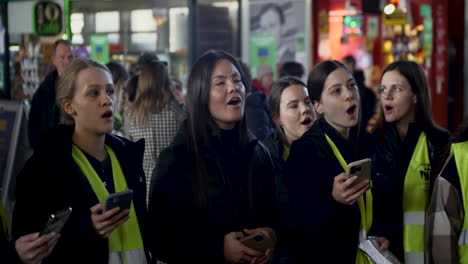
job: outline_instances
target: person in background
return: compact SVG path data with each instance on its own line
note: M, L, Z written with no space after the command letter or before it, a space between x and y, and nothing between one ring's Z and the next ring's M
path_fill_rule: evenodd
M281 79L273 85L269 100L271 116L275 123L276 127L276 131L267 137L264 142L270 153L274 164L277 178L277 198L281 215L280 218L286 232L285 238L279 243L273 263L292 263L291 242L291 236L293 224L291 217L291 210L289 204L288 194L283 175L283 167L289 155L289 150L293 141L298 139L310 128L317 117L314 107L309 97L306 85L296 77L288 76Z
M248 132L244 115L245 92L243 75L237 60L225 51L208 51L197 60L192 68L188 81L187 108L188 119L182 125L172 144L161 153L157 173L157 180L153 185L149 209L150 236L152 254L158 259L167 263L267 263L271 258L276 242L276 231L274 227L277 220L275 197L275 176L272 163L267 149ZM238 241L244 237L258 232L271 241L273 247L263 252L252 249Z
M117 62L110 62L106 64L112 75L113 82L115 86L115 95L116 93L115 102L116 107L115 111L114 134L116 131L119 135L123 135L123 122L124 124L123 115L123 109L121 109L121 104L124 92L124 88L127 84L127 81L131 78L128 72L123 65Z
M148 263L142 236L145 232L143 223L146 218L145 195L145 182L142 162L144 147L144 141L133 142L109 133L113 130L114 112L114 87L109 70L100 63L90 59L80 58L74 60L61 74L58 85L56 101L61 108L65 124L57 127L45 134L43 139L17 178L16 191L16 202L13 214L13 238L17 239L25 235L42 231L50 215L67 208L72 208L72 212L61 232L61 236L55 248L41 263L120 263L124 260L128 263ZM129 189L133 190L133 198L130 209L116 208L104 211L104 203L108 194Z
M426 227L426 235L428 258L428 263L432 264L453 263L468 263L468 249L466 237L466 233L468 229L468 220L466 214L468 207L467 193L468 185L468 119L465 119L451 140L451 145L450 150L447 150L444 156L445 163L439 175L435 181L432 196L428 208Z
M173 92L179 103L185 105L186 99L186 90L183 85L181 81L173 79L172 81L171 79L171 85Z
M303 65L297 62L292 61L290 62L286 62L282 64L280 71L280 78L282 78L288 76L292 76L302 79L303 76L305 71Z
M139 77L140 76L136 75L130 78L124 88L121 100L120 107L121 111L125 113L127 109L135 100L136 95L138 86L138 81Z
M295 263L310 263L311 259L318 263L365 263L366 258L358 248L359 241L366 239L372 223L372 195L369 190L369 179L361 179L347 172L347 164L368 157L369 153L361 147L364 139L359 138L356 129L359 122L360 101L358 89L352 74L344 64L335 60L321 62L315 66L309 74L307 83L310 99L313 103L320 117L301 137L293 142L284 169L284 177L289 195L294 227L293 236L294 240L293 247L295 251ZM382 237L379 240L382 251L388 247L388 240Z
M157 167L160 152L168 146L172 141L178 129L184 118L182 107L178 102L171 89L170 78L167 67L164 63L157 61L153 61L145 64L142 69L139 77L137 94L135 100L132 105L128 108L127 113L125 127L125 134L130 140L135 141L143 138L145 141L145 148L143 162L143 168L147 176L146 181L147 191L149 189L152 178L153 172ZM145 201L148 203L149 190Z
M411 61L397 61L388 65L382 73L380 85L380 97L384 118L384 122L375 132L378 137L378 143L372 158L373 186L375 215L374 230L385 235L391 241L390 250L400 259L407 263L424 263L425 257L425 239L424 230L426 210L435 177L436 168L448 143L450 133L436 125L432 117L430 94L425 73L420 65Z
M275 127L273 122L271 119L268 104L268 96L270 93L271 88L273 84L273 72L270 66L263 64L257 68L257 78L252 81L252 92L247 97L245 109L246 114L247 126L249 129L258 139L263 140L274 131Z
M264 94L268 96L270 94L271 88L273 84L273 76L274 76L272 68L268 65L264 64L261 64L257 69L257 75L255 79L253 80L252 85L252 92L259 91L263 92Z
M60 110L55 103L56 95L56 88L59 77L69 63L74 59L74 55L71 42L67 40L59 39L54 43L53 48L52 62L56 68L56 69L47 75L34 94L31 104L31 109L29 114L28 127L28 134L30 146L35 149L40 141L41 135L48 130L57 126L60 122Z
M356 68L356 59L350 55L343 58L343 61L353 74L354 77L358 86L361 99L361 110L362 108L361 116L361 120L360 127L369 131L367 128L369 120L373 117L375 113L376 103L376 96L374 92L365 85L365 79L364 72Z

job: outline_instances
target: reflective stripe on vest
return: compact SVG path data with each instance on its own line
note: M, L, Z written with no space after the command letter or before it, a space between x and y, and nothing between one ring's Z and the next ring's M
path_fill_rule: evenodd
M406 173L405 177L403 195L404 227L404 240L405 262L410 264L415 263L424 263L425 239L425 212L428 202L428 194L430 173L431 169L430 164L429 155L425 132L421 132Z
M372 223L372 209L373 203L371 190L370 189L364 193L366 194L360 196L357 201L361 217L360 226L359 241L367 239L367 234L371 227ZM337 147L327 134L325 134L326 139L332 150L335 156L338 160L344 171L348 174L348 167L347 163ZM356 260L356 264L373 263L362 250L358 249Z
M147 263L137 217L134 207L133 201L132 201L128 220L122 224L111 233L108 240L109 242L109 263L130 263L145 264ZM102 181L80 149L76 146L72 144L72 155L74 160L88 180L94 192L101 203L104 203L106 198L109 194ZM115 190L117 192L126 190L128 187L119 162L113 150L106 145L105 148L110 158L111 162L112 171Z
M462 231L459 236L458 245L459 263L468 263L468 219L467 215L468 209L468 141L464 141L466 142L454 143L451 146L451 151L454 156L458 174L459 176L462 196L463 200L463 207L465 214L465 216L463 220Z

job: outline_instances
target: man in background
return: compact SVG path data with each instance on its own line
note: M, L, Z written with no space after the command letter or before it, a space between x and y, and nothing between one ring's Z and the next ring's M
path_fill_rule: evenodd
M41 135L46 131L58 125L60 121L60 111L55 102L56 98L56 94L55 89L60 75L68 64L74 59L74 55L71 42L61 39L54 42L53 49L52 62L57 69L48 74L34 94L31 104L31 108L29 116L28 131L29 142L31 147L34 148L39 144Z

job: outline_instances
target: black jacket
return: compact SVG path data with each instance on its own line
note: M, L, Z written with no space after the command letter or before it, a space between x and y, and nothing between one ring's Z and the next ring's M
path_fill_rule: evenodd
M399 137L395 124L387 122L384 126L384 140L377 145L375 153L372 156L373 165L372 169L373 173L374 217L374 221L372 230L387 237L390 241L390 249L400 260L404 260L403 241L403 190L405 177L407 169L421 132L414 123L409 125L407 135L403 141ZM448 131L436 128L425 131L427 136L430 162L431 162L431 176L429 194L430 195L437 170L442 155L446 149L450 135Z
M46 76L46 77L34 94L29 115L28 132L30 147L36 148L40 141L41 136L48 130L57 126L60 121L60 110L56 104L56 87L59 77L58 72L55 70Z
M23 235L42 231L50 214L71 206L73 210L61 233L61 238L49 257L45 259L43 263L108 263L108 240L100 238L94 230L91 221L90 208L99 202L86 177L77 166L71 155L73 127L65 126L60 126L45 134L33 155L28 161L18 177L16 189L16 203L13 215L13 235L15 239ZM135 143L112 134L106 134L105 143L115 151L126 179L128 188L134 190L133 201L142 236L145 232L146 207L145 200L146 196L144 175L142 164L144 141L142 140Z
M294 248L297 263L355 263L360 225L360 213L357 203L350 205L345 205L338 202L333 198L332 193L334 178L344 171L338 160L333 153L332 149L326 140L325 133L332 139L347 163L362 159L356 149L355 140L348 140L344 138L322 118L321 118L306 132L298 140L294 141L291 147L289 157L285 165L284 175L288 189L293 221L295 225L294 236Z
M262 91L258 90L248 95L246 99L245 112L246 117L247 125L250 130L258 139L263 140L271 133L276 129L272 120L271 120L268 102L268 96Z
M267 149L256 139L251 138L246 153L235 147L231 161L225 159L226 149L224 143L215 136L210 136L210 144L202 146L203 160L207 163L208 179L208 191L206 205L202 207L197 205L192 188L192 172L195 166L195 158L192 152L188 150L186 124L183 124L171 145L160 154L156 179L151 188L152 192L149 209L150 247L153 255L158 259L170 264L177 263L224 263L224 235L234 231L240 232L245 228L270 227L274 228L276 220L274 174L272 162ZM249 172L251 176L251 185L247 181Z

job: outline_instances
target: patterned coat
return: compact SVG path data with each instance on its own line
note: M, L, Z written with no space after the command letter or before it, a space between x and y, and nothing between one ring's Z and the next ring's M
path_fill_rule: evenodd
M144 127L139 127L134 120L126 119L125 130L126 137L133 141L136 141L142 138L145 138L145 148L143 162L143 167L146 178L147 194L146 201L148 206L149 195L148 192L151 180L151 175L153 175L153 171L156 167L160 152L170 145L178 130L178 129L184 118L184 114L181 106L175 100L173 102L165 106L161 112L151 115L148 121L148 125Z

